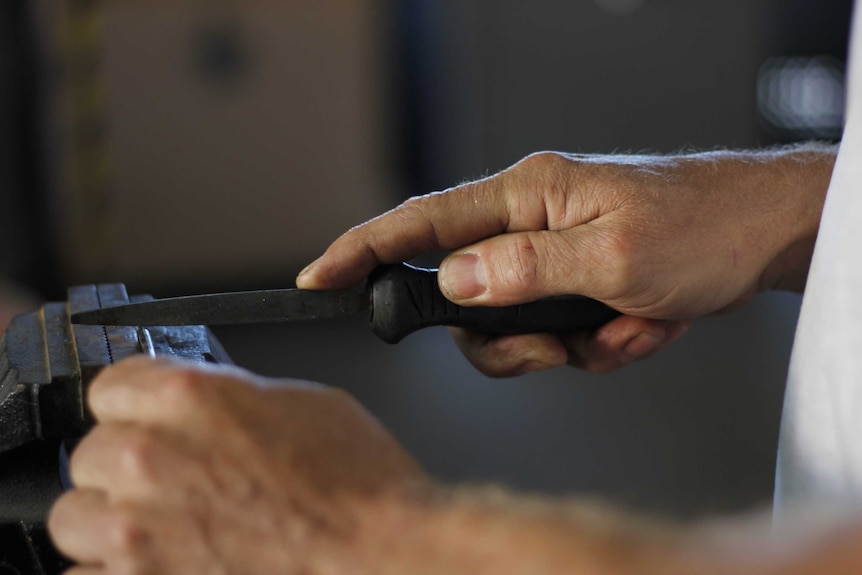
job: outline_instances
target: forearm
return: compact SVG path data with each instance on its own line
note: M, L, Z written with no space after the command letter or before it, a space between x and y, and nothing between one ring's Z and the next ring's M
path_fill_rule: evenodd
M761 575L776 573L778 562L767 556L724 559L731 556L706 536L693 535L657 522L640 521L591 503L510 495L498 489L471 488L455 490L416 504L393 501L377 509L365 527L363 536L352 541L357 545L350 561L355 572L386 575L417 574L461 574L570 573L582 575L678 575Z

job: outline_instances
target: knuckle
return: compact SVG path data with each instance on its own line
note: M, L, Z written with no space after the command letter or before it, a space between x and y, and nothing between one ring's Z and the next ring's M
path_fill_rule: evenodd
M401 204L394 212L400 218L411 222L419 220L420 221L428 217L428 213L431 209L434 203L438 201L439 195L425 194L427 195L415 196L410 198Z
M576 368L595 374L603 374L611 371L616 367L604 359L596 356L596 355L587 351L580 350L574 351L570 350L569 358L567 363Z
M421 195L419 196L414 196L404 201L396 210L398 212L405 213L418 212L424 212L425 208L424 206L429 202L429 195Z
M508 353L499 351L496 347L496 340L492 340L482 345L478 345L470 347L464 347L459 344L465 357L471 365L484 375L491 378L501 378L508 377L514 374L513 360Z
M517 180L520 185L507 187L507 191L515 198L522 196L528 191L549 201L560 198L570 187L573 170L576 164L566 155L556 152L545 151L532 154L526 157L513 167L513 171L521 175Z
M407 240L412 251L421 251L434 248L436 243L440 241L440 236L435 215L445 193L434 193L410 198L393 211L393 215L397 218L397 226L402 226L418 233ZM375 239L373 243L381 243Z
M213 394L216 379L208 376L199 370L188 367L173 369L163 380L164 390L168 401L175 405L185 406L195 408L207 403Z
M642 266L638 265L641 250L638 241L629 233L605 233L595 238L599 245L595 252L601 256L600 265L590 266L601 272L596 277L604 287L602 295L607 299L617 299L629 293L637 281L637 269Z
M125 506L115 508L108 522L109 531L108 542L112 548L127 559L133 559L142 556L148 547L151 537L140 514L133 508Z
M535 286L537 282L539 265L539 259L534 241L531 234L520 234L505 244L505 251L496 268L497 275L500 286L504 291L515 294L529 293Z
M122 439L118 448L118 457L126 472L130 473L140 478L152 477L159 464L162 447L154 432L150 431L136 430L136 432L128 435Z
M522 350L518 349L517 338L502 337L488 340L479 354L471 360L474 366L487 376L493 378L505 378L523 373Z
M614 329L610 323L593 332L572 334L565 339L565 343L568 353L568 364L591 373L598 374L608 373L624 366L628 363L623 357L619 349L613 342L618 338L613 333Z
M451 194L455 189L415 196L410 198L405 201L396 209L402 216L412 220L417 217L422 218L428 218L440 205L444 205L449 199Z
M549 229L563 229L573 222L584 221L586 215L594 211L579 188L579 181L583 165L567 155L555 152L539 152L528 156L514 166L509 174L508 185L504 186L506 203L509 210L512 225L510 231L519 231Z
M534 170L542 172L558 169L564 165L568 165L569 161L567 157L559 152L547 151L539 151L531 154L527 156L516 165L523 169L530 171Z

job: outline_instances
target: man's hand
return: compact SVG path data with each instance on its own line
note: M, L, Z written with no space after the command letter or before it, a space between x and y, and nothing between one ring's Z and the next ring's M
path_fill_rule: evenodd
M803 289L836 149L810 146L791 150L750 153L719 152L680 156L574 156L548 152L535 154L495 176L411 200L384 215L347 232L297 278L299 288L318 289L345 287L360 282L375 266L407 260L432 249L454 250L440 265L440 288L449 299L461 305L508 305L560 294L579 294L598 299L627 314L590 333L559 337L546 334L498 337L453 330L456 340L469 359L488 375L509 375L568 363L594 371L609 371L653 352L684 334L691 318L740 307L765 288Z
M65 575L279 574L328 575L454 575L484 573L553 573L699 575L777 575L861 572L859 526L834 531L799 545L775 548L767 538L746 537L747 547L700 536L690 527L680 531L631 519L584 502L520 497L491 488L444 489L434 486L418 466L374 420L343 393L309 383L285 382L276 385L238 369L134 358L105 369L91 386L90 405L99 423L74 452L70 469L77 488L58 499L49 519L49 529L58 548L80 564Z
M53 510L48 525L58 548L82 565L70 572L76 575L103 573L228 573L271 574L352 572L350 552L380 501L427 487L428 480L417 464L380 425L343 392L307 382L272 383L235 368L191 366L170 361L134 358L106 368L92 384L88 400L99 425L79 444L71 459L71 476L77 488L60 498Z

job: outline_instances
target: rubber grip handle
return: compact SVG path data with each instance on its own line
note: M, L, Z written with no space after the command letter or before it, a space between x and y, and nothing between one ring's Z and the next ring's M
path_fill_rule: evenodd
M484 306L476 307L463 307L450 302L439 290L436 270L417 268L404 263L378 267L369 278L370 320L373 332L385 342L396 343L414 331L430 326L443 325L460 327L489 334L560 333L594 329L620 315L618 311L596 300L576 295L547 298L524 304L499 307Z

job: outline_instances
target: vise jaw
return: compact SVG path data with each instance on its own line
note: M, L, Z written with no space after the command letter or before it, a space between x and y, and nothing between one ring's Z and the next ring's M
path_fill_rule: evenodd
M73 325L68 321L71 313L153 299L149 296L128 296L124 284L104 284L73 287L68 290L68 301L48 303L38 310L14 317L0 343L0 575L53 575L70 566L54 549L47 536L44 523L51 506L68 485L68 479L64 479L64 460L75 441L86 433L93 423L85 403L87 386L103 367L135 354L176 357L196 362L233 363L206 326L151 327L147 328Z

